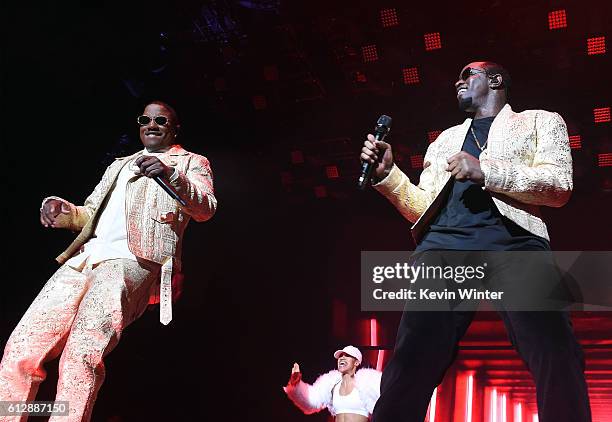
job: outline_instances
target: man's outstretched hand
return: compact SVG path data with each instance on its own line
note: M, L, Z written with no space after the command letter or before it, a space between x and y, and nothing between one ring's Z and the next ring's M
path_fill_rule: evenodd
M456 180L462 182L469 180L477 184L484 185L484 174L481 169L479 160L473 156L464 151L462 151L448 158L448 165L447 169Z
M301 380L301 374L299 366L296 362L294 364L292 368L291 375L288 383L290 386L294 386L298 384Z
M64 202L57 199L47 199L44 204L40 211L40 221L43 226L48 227L52 227L56 228L58 223L58 217L63 214L70 214L70 209L69 205Z

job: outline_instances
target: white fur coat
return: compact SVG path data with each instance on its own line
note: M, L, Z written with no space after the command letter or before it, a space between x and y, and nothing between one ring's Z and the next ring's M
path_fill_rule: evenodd
M283 388L287 395L294 403L299 408L306 414L316 413L326 407L334 417L336 414L332 404L332 391L335 385L343 380L340 371L333 370L318 377L313 385L301 381L295 386L288 385ZM380 382L382 373L374 369L366 368L358 370L355 375L356 386L368 412L371 414L376 403L380 395Z

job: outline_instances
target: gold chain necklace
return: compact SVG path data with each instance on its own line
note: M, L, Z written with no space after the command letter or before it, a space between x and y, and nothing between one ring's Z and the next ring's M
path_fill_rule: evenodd
M488 140L481 146L473 128L474 127L470 127L471 132L478 147L481 151L482 152L486 147Z

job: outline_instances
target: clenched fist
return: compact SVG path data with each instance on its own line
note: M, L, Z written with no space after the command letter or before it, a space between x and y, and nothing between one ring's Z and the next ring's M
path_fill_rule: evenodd
M368 134L361 153L360 158L362 162L367 162L371 164L377 164L373 171L373 175L376 179L380 180L386 177L393 167L393 157L391 145L383 141L377 141L372 134Z

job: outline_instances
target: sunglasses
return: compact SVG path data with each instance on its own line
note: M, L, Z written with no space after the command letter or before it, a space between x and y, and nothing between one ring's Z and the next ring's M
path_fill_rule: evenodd
M460 74L460 79L465 81L468 78L479 73L483 73L487 75L489 73L485 70L474 68L472 68L468 67L462 71L461 76Z
M161 126L165 126L168 122L168 118L164 116L158 116L151 118L150 116L142 115L137 117L137 123L141 126L145 126L151 123L151 121L154 121L157 125Z

